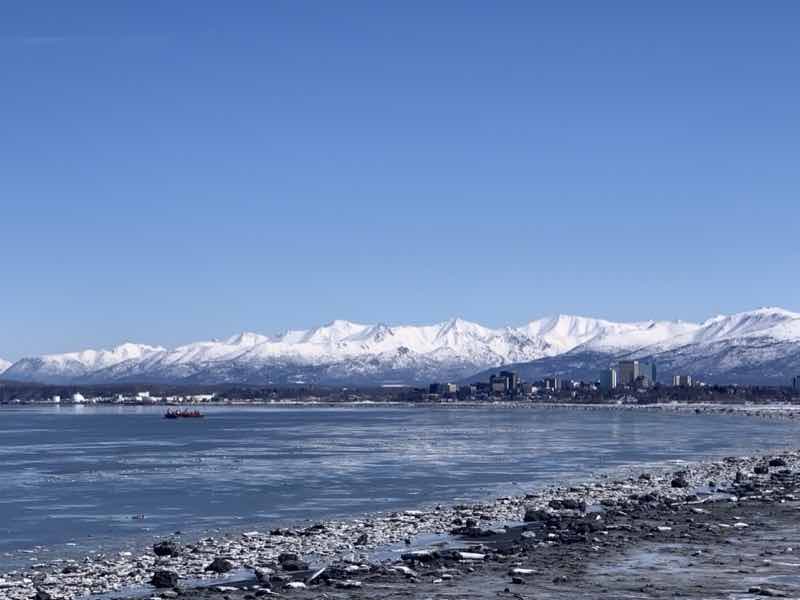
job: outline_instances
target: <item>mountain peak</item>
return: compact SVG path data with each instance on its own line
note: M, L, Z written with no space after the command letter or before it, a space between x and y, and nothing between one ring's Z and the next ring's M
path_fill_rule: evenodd
M260 334L252 332L242 332L229 338L224 342L228 345L241 346L254 346L269 340L269 338Z
M131 355L141 355L142 353L164 351L167 349L160 346L152 346L144 344L129 342L123 342L112 349L111 352L118 354Z

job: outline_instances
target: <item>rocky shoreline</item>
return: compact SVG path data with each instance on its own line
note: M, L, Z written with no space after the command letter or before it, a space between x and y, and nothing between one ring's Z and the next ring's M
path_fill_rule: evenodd
M735 457L683 466L621 472L616 476L603 475L582 484L566 487L552 486L524 496L498 498L491 502L449 506L343 521L325 521L303 528L244 533L183 543L179 537L161 539L148 552L96 556L79 561L55 561L0 575L0 594L6 600L72 600L98 594L124 597L250 600L263 596L318 597L322 591L330 597L433 597L443 589L457 590L462 598L479 589L492 596L498 591L522 598L529 583L542 580L565 591L588 564L651 542L671 544L693 540L717 546L729 537L755 530L753 510L767 508L791 523L800 505L800 450L787 450L754 457Z

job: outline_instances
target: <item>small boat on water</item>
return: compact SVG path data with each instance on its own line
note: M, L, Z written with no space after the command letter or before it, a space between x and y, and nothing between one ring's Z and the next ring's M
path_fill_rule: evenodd
M164 419L171 419L194 418L202 418L206 415L197 410L175 410L169 409L164 415Z

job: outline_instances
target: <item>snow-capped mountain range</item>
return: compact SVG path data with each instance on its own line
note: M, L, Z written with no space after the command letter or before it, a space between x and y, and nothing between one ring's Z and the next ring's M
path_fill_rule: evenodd
M112 349L48 355L21 359L6 369L2 378L52 383L161 382L282 384L293 383L361 384L420 383L438 380L465 380L484 370L511 364L529 376L556 374L591 378L620 357L655 357L663 379L675 371L713 379L747 377L769 381L800 374L800 314L777 308L765 308L695 323L664 321L620 323L599 319L562 315L535 320L523 326L494 329L456 318L430 326L365 325L340 320L308 330L294 330L270 336L247 332L222 340L199 342L173 348L127 343Z
M4 359L0 358L0 375L10 367L12 363L11 362Z

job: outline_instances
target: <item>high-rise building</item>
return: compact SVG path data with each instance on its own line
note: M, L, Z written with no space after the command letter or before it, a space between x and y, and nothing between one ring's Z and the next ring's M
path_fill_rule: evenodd
M556 377L551 378L545 378L544 382L545 384L545 389L550 390L556 391L561 390L562 386L561 378Z
M618 362L618 385L633 385L640 375L640 366L638 360L627 360Z
M637 360L627 360L618 362L618 385L633 385L637 383L642 383L646 385L652 385L656 383L657 379L657 374L655 362L641 362Z
M692 387L692 377L689 375L673 375L673 386L678 387Z
M654 362L647 363L639 363L639 376L644 384L649 385L655 384L656 380L656 367Z
M519 377L516 372L510 371L500 371L500 377L505 377L508 381L508 389L513 392L517 390L520 382Z
M612 390L616 388L618 384L618 374L617 369L613 368L609 368L601 374L600 383L600 389L604 391L608 391Z
M793 378L793 387L795 391L800 391L800 375Z
M498 375L494 375L490 376L490 384L492 393L493 392L506 394L510 389L510 381L508 377L502 374Z

